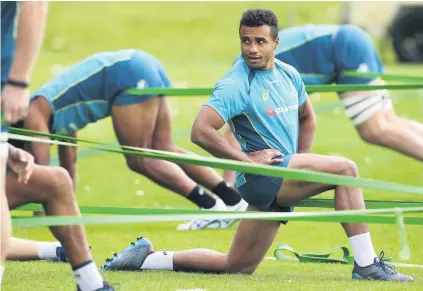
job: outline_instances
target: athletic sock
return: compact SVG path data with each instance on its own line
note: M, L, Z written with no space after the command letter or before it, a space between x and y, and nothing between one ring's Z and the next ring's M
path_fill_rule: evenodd
M149 255L145 260L140 269L143 270L174 270L173 267L173 262L174 252L172 251L159 251L161 252L156 252Z
M8 157L9 150L9 146L7 142L7 135L3 133L0 133L0 157Z
M103 287L103 280L95 263L91 260L77 266L73 267L73 271L77 282L77 284L82 291L90 291L99 289Z
M359 266L362 267L368 266L374 263L374 258L377 257L373 246L371 240L369 232L349 237L350 244L351 244L354 256L354 259Z
M215 206L216 202L216 200L208 193L202 188L197 185L191 192L187 197L188 199L199 206L200 208L209 209Z
M224 181L222 181L212 189L210 190L223 200L224 203L229 206L233 206L237 204L242 200L241 196L237 191L237 190L231 187Z
M60 242L42 242L40 243L39 244L38 251L38 255L40 259L49 260L55 260L58 258L57 253L57 248L62 246Z

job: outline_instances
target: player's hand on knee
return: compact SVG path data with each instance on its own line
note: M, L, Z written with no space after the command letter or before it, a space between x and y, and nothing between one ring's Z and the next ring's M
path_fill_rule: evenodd
M258 151L249 154L250 159L255 163L263 164L267 164L269 165L283 162L283 155L280 151L273 149L267 149Z
M11 146L9 153L9 159L8 163L11 168L18 176L18 182L21 183L27 184L32 174L34 162L34 157L29 153L21 149L17 148L12 148Z
M20 120L25 118L28 112L29 102L29 90L25 88L21 88L8 85L6 85L3 90L1 98L2 100L1 105L1 109L4 115L4 122L7 124L11 124L15 123Z

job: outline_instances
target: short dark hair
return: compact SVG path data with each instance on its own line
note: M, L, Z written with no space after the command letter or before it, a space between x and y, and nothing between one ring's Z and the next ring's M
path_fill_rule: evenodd
M278 36L278 20L276 16L271 9L249 9L243 13L240 23L239 29L240 31L241 26L256 27L263 26L261 25L266 25L270 26L273 38L275 40Z

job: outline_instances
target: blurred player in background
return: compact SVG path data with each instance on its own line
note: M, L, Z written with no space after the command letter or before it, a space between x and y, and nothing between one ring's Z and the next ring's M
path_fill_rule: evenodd
M56 133L75 137L78 131L88 125L111 115L115 132L120 144L124 146L147 148L182 153L188 153L174 144L172 140L171 115L165 98L156 94L148 95L132 95L125 90L132 88L168 88L172 86L164 68L157 58L146 52L139 50L132 49L112 52L103 52L92 55L64 71L45 84L32 95L29 110L29 115L24 124L24 128L49 133ZM246 210L247 204L236 190L225 182L213 169L194 165L178 164L158 159L152 159L131 155L125 155L126 161L130 169L145 176L160 185L184 196L202 209L219 210ZM67 169L76 185L76 169L77 151L76 147L59 146L59 157L61 166ZM234 224L237 220L196 220L178 226L178 230L196 230L206 228L227 228ZM34 155L36 164L48 165L50 160L50 145L42 143L31 143L27 149ZM220 198L216 199L198 184L204 185Z

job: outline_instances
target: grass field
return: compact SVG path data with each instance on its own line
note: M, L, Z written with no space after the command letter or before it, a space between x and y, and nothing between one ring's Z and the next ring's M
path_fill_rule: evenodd
M174 83L186 83L190 86L211 86L226 72L238 50L237 30L240 14L246 9L252 7L269 7L279 14L281 26L289 24L290 13L298 13L298 25L310 22L322 23L337 22L339 17L339 3L293 3L135 3L131 2L83 3L51 3L45 44L34 75L33 89L52 77L54 71L67 66L95 52L135 47L151 52L163 62ZM211 275L162 272L116 273L104 273L105 278L121 290L176 290L181 289L236 290L423 290L423 268L397 268L417 279L413 285L351 281L351 265L304 264L265 260L253 276L233 275ZM323 106L337 101L334 94L312 95L317 112L318 124L313 152L324 154L339 154L352 159L358 164L362 177L392 181L423 186L423 164L388 150L368 145L361 141L341 109L325 110ZM106 206L194 208L194 205L179 196L157 186L146 179L129 171L122 156L108 153L85 152L78 162L79 169L77 195L80 205L99 205ZM210 248L224 252L228 250L235 228L217 231L179 232L175 230L177 223L90 226L86 228L94 257L99 267L113 253L122 249L138 236L148 237L157 249L179 250L196 247ZM74 290L75 285L69 265L44 262L7 262L2 290ZM339 224L291 223L281 229L267 256L271 256L277 243L286 242L300 252L323 252L332 250L336 245L349 245ZM205 98L169 98L172 111L174 140L177 145L200 154L206 154L189 141L189 128ZM370 225L376 251L383 250L399 262L399 239L396 225ZM396 109L399 115L423 121L423 92L393 92ZM423 226L407 226L407 236L413 257L404 263L423 264ZM116 142L110 119L89 126L80 133L81 137L107 142ZM54 240L47 228L14 228L14 236L42 240ZM422 200L419 196L373 191L364 191L366 199ZM386 68L388 72L423 76L423 66L407 66L393 65ZM321 197L331 197L333 193L326 193Z

